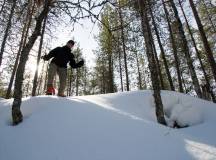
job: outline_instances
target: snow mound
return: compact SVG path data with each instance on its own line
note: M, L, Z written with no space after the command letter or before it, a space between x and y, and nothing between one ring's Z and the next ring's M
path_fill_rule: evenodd
M0 100L4 100L4 98L0 97Z
M154 103L152 97L152 91L138 91L136 92L128 92L94 96L72 97L62 98L54 96L45 96L31 97L23 99L21 109L24 116L24 121L17 126L11 126L11 109L12 99L0 101L0 160L11 160L15 159L22 160L36 160L40 159L51 160L57 159L62 160L127 160L159 160L157 159L176 160L211 160L216 159L216 127L215 123L216 119L216 105L212 103L185 95L173 92L162 91L162 97L167 118L171 122L178 121L179 124L186 125L194 125L191 127L180 129L175 129L158 124L156 120Z
M164 111L167 118L168 124L169 126L173 126L176 122L180 127L190 126L202 123L204 120L203 108L196 105L195 100L194 98L187 95L188 96L185 95L173 92L162 92L162 99L164 107Z
M173 108L171 114L170 119L175 122L176 122L181 126L189 126L197 124L202 123L204 118L203 115L202 111L195 108L196 107L191 106L187 107L189 106L185 106L182 104L175 104Z
M121 114L127 115L137 119L145 120L157 123L157 120L155 114L155 108L154 99L152 95L154 93L151 91L141 91L137 92L136 91L132 92L126 92L119 94L112 94L96 96L92 96L80 97L99 105L104 108L117 112ZM204 121L203 107L196 103L197 99L193 97L186 95L170 91L162 91L161 94L164 107L165 117L168 123L168 126L173 127L176 122L179 127L186 127L199 124Z

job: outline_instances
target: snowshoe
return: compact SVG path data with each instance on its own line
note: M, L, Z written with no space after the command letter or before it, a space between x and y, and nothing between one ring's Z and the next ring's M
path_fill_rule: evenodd
M46 95L55 95L55 88L53 87L49 87L46 92Z

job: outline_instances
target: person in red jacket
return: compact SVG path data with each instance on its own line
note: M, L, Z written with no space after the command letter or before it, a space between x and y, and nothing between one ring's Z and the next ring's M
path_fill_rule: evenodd
M75 42L73 40L69 40L66 45L62 47L58 47L50 51L48 55L46 55L42 56L42 60L43 59L46 61L50 60L52 57L52 60L49 66L48 73L47 91L46 93L47 95L51 95L55 94L55 91L53 85L53 80L56 73L58 74L60 82L60 85L58 91L58 96L65 97L64 91L66 87L67 71L67 64L69 63L72 68L78 68L83 66L84 64L84 60L82 60L77 63L76 62L74 58L74 56L71 52L71 50L74 46Z

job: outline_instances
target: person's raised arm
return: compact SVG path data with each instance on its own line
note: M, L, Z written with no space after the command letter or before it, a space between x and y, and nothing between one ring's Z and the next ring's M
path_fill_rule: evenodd
M84 64L84 60L82 60L77 63L76 62L74 59L74 55L72 54L71 53L70 60L70 66L73 68L78 68L83 66Z
M54 49L49 52L48 54L41 57L43 60L47 61L56 55L59 50L60 47L58 47Z

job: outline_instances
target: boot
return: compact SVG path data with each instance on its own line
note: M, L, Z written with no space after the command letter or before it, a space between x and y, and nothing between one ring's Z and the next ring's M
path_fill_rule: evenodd
M55 88L53 87L48 87L46 93L46 95L55 95Z
M64 94L58 93L58 96L61 97L66 97L66 95Z

